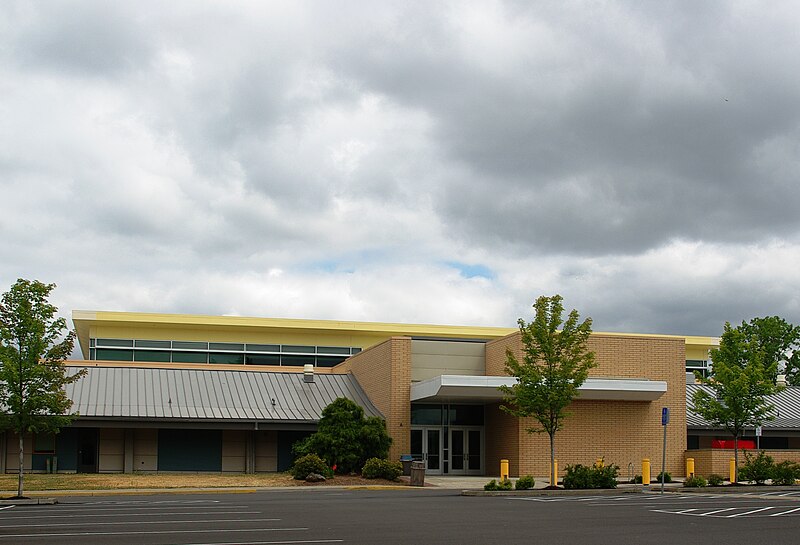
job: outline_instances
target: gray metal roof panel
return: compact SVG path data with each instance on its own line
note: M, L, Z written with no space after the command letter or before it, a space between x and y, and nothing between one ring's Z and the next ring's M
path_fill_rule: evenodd
M767 402L775 406L772 414L775 418L762 424L763 429L774 429L789 430L800 429L800 387L788 386L780 392L767 397ZM687 427L704 428L715 428L710 423L700 416L693 412L693 393L700 389L708 389L702 385L694 384L688 384L686 387Z
M352 375L316 374L314 383L305 383L301 373L283 373L256 371L235 371L208 369L160 369L127 367L87 367L87 374L76 382L67 386L67 393L74 403L73 410L85 417L129 418L155 420L166 418L236 421L319 421L323 408L338 397L347 397L361 406L367 416L382 416L370 401ZM274 408L271 399L276 401Z

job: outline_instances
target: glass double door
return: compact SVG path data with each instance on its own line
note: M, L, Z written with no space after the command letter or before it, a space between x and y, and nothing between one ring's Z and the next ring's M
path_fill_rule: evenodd
M426 474L473 475L483 475L483 427L452 427L448 428L436 427L416 427L411 429L411 452L413 460L426 462Z

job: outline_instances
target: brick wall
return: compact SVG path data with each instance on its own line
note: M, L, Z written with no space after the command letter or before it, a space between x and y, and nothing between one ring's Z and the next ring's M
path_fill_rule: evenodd
M667 381L667 394L652 402L575 400L568 409L569 416L555 438L557 458L561 475L567 464L592 464L597 458L604 457L606 462L620 465L620 474L627 475L629 462L633 464L633 470L640 475L642 458L649 458L653 468L660 467L663 431L660 423L661 407L670 407L671 418L667 431L667 470L676 476L684 474L684 453L686 446L685 399L685 341L679 338L593 334L589 341L589 348L595 352L597 366L589 372L592 378L632 378ZM487 471L493 474L497 448L489 445L495 434L490 425L502 427L498 437L505 437L506 450L517 452L509 455L513 474L547 475L549 463L549 437L545 434L524 432L526 428L539 427L534 419L522 419L518 426L518 448L506 437L514 425L503 422L515 418L499 411L487 411L487 447ZM506 348L521 357L520 333L516 333L489 343L486 350L487 375L505 375Z
M394 337L361 352L333 368L335 373L352 373L372 402L385 417L388 432L392 439L389 456L393 460L398 460L400 455L410 451L410 398L411 376L411 339L407 337Z
M734 453L733 449L700 449L698 450L687 450L685 453L685 458L694 458L695 462L695 474L706 477L713 473L720 475L726 479L729 479L729 472L730 460L734 458ZM764 450L768 455L772 457L775 463L779 463L786 460L796 462L800 462L800 450ZM741 468L745 461L744 450L739 450L739 467ZM755 451L751 453L755 456Z

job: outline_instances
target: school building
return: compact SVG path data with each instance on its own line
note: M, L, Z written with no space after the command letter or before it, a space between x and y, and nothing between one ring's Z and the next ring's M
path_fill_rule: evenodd
M261 472L285 470L291 465L291 444L313 431L324 407L338 397L347 397L362 406L367 414L382 417L393 440L389 457L396 460L405 453L425 462L428 474L459 475L497 475L501 459L509 459L511 475L548 475L549 443L547 435L526 432L535 423L502 412L500 385L514 384L504 371L507 350L521 354L520 332L515 328L478 327L88 311L73 311L73 320L83 359L66 363L74 372L85 367L87 374L67 389L79 417L58 435L25 436L25 467L37 471L86 472L183 471ZM600 457L621 467L621 476L641 473L641 459L660 460L662 447L661 409L670 408L665 467L674 475L683 475L687 444L687 371L706 369L709 349L717 344L717 338L593 332L589 342L598 362L569 410L571 414L555 438L560 471L568 464L591 464ZM17 438L9 432L0 437L0 471L17 471Z

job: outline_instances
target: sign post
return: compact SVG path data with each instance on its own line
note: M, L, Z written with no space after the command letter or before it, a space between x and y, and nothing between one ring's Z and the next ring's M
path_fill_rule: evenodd
M662 410L661 420L661 424L663 428L663 438L662 457L661 480L661 494L663 495L664 491L665 475L665 465L667 433L666 432L669 421L669 408L665 407Z
M761 425L760 425L755 428L755 432L757 444L757 450L760 450L760 438L762 434L762 429Z

